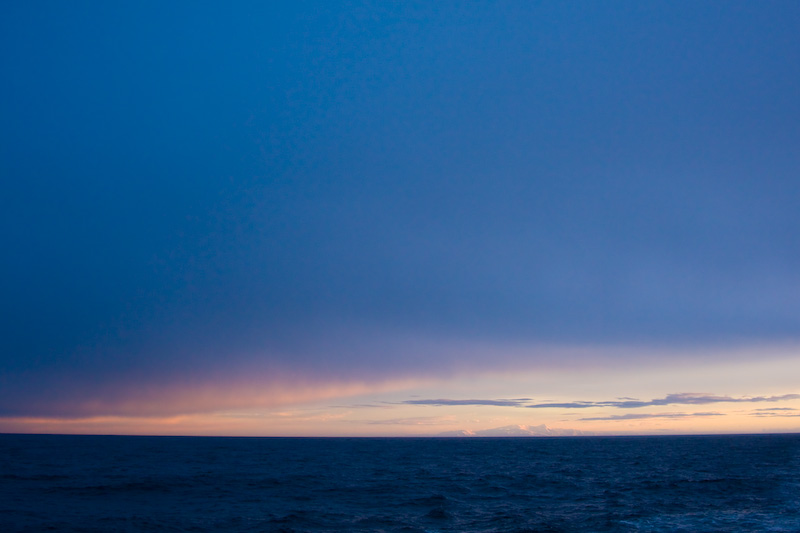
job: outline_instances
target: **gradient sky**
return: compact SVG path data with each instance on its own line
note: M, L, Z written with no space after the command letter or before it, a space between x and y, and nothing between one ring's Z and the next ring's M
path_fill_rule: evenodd
M800 3L793 1L630 1L597 2L285 2L187 3L7 2L0 7L0 209L3 257L0 266L0 431L252 435L400 435L540 424L604 433L800 431Z

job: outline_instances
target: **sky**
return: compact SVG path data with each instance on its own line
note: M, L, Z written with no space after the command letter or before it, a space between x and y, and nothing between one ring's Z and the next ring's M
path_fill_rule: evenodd
M244 2L212 2L5 2L0 8L0 245L0 432L292 436L399 436L539 425L599 434L800 432L800 4L793 1L424 2L330 1Z

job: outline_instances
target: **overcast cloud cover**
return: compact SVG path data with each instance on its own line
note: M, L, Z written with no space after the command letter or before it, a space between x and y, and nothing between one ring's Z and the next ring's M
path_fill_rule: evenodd
M210 410L321 394L335 397L357 382L390 387L399 380L447 376L462 369L530 368L570 360L582 366L590 357L560 348L634 346L673 353L719 346L791 344L800 337L800 4L795 2L322 2L53 3L6 2L0 9L0 207L3 259L0 263L0 415L76 415ZM621 367L638 362L635 349L611 355ZM529 351L492 347L533 346Z

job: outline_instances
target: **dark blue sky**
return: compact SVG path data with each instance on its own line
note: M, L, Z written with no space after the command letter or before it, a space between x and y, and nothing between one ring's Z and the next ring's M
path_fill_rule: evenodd
M115 4L46 2L7 4L0 8L0 162L2 215L0 409L7 414L54 412L81 396L114 410L115 391L134 378L153 387L168 387L179 375L199 383L255 366L288 368L297 374L381 377L450 367L455 356L404 354L375 340L383 335L509 342L682 345L797 341L800 331L800 4L795 2L614 2L555 3L344 2ZM352 349L366 335L371 349Z

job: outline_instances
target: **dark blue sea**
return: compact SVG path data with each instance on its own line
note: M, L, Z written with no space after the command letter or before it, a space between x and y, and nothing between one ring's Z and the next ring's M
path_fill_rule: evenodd
M181 532L244 531L530 532L800 531L800 435L657 437L622 437L395 439L239 438L0 435L0 532L77 531L177 531Z

